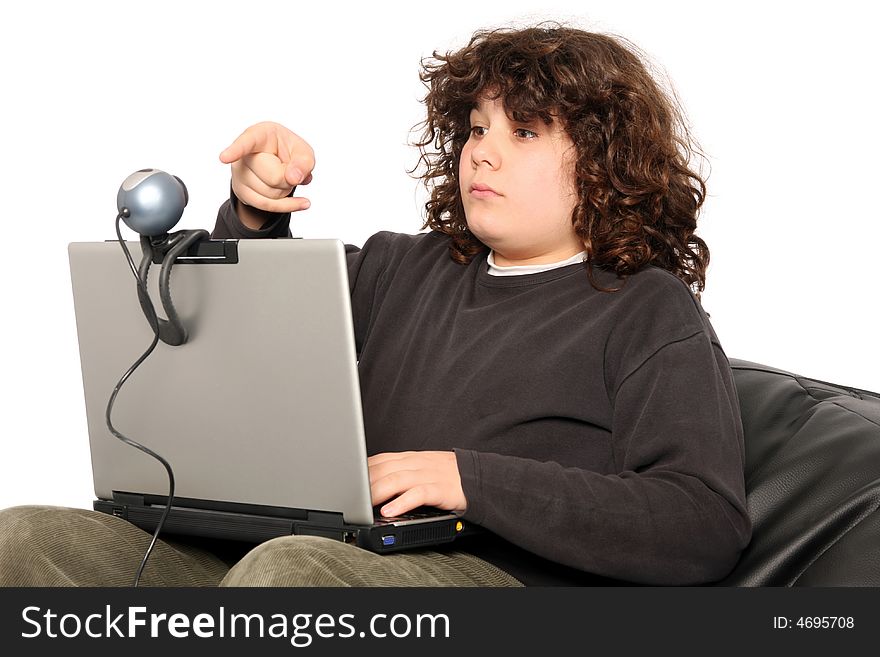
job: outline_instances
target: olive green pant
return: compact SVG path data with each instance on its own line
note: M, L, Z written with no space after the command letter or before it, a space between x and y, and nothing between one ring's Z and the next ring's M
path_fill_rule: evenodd
M490 564L464 552L417 551L379 555L333 539L307 536L288 536L271 540L257 546L240 558L212 549L211 544L158 539L140 578L140 586L521 586L516 579ZM131 586L152 536L126 521L107 514L88 510L43 506L23 506L0 510L0 586Z

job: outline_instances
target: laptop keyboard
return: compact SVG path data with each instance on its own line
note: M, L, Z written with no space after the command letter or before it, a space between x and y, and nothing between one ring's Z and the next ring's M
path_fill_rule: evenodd
M419 507L401 515L393 517L385 517L380 515L378 508L374 508L374 523L378 525L389 524L397 522L434 517L445 515L449 515L450 512L432 507Z

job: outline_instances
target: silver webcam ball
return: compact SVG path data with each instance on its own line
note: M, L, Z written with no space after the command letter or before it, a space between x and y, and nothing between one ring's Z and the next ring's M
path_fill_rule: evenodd
M148 237L160 236L169 232L180 219L188 200L188 194L185 186L179 178L157 169L143 169L133 173L124 180L117 194L117 208L125 224L135 232Z

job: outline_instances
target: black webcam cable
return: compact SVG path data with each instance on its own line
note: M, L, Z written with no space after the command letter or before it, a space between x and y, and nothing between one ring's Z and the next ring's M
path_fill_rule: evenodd
M147 447L125 436L114 428L111 419L111 412L117 396L122 386L134 372L154 350L159 341L159 321L154 307L147 292L146 271L143 278L139 275L129 250L121 234L120 227L120 221L124 214L120 213L116 218L116 234L132 272L137 282L139 296L150 326L154 334L152 342L144 352L122 376L116 385L109 399L106 411L106 422L109 430L117 438L123 442L144 452L161 462L167 472L169 484L168 499L163 513L153 534L152 539L137 570L133 586L137 588L143 571L171 509L175 485L173 472L169 463L163 457Z

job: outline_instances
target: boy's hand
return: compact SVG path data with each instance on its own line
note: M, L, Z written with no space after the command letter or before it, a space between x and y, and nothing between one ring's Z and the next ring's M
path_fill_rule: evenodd
M220 154L221 161L232 165L232 188L235 195L243 205L269 212L278 213L294 212L308 208L311 203L304 197L287 198L295 186L311 183L315 160L313 150L306 141L282 125L271 122L262 122L249 127Z
M407 452L377 454L368 458L372 500L375 506L392 499L380 509L383 516L397 516L423 505L431 506L463 514L468 506L463 492L455 454L450 451L411 451Z

